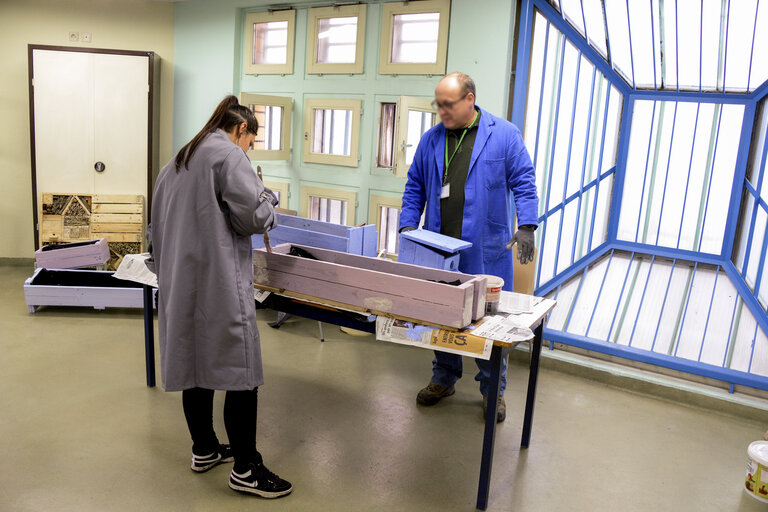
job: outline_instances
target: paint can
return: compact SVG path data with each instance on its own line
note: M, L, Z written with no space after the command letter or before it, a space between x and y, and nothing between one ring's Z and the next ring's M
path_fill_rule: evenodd
M754 498L764 503L768 503L768 441L755 441L750 444L748 448L748 459L746 476L745 481L745 492Z
M505 281L502 278L491 275L482 275L478 276L487 278L485 311L486 315L497 315L500 298L500 294Z

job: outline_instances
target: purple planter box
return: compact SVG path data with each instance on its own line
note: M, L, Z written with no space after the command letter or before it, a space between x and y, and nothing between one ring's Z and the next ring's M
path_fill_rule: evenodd
M143 308L143 285L136 282L113 278L114 271L70 270L50 270L38 267L31 278L26 279L24 286L25 298L30 313L34 313L40 305L93 307L98 310L102 310L108 307L127 308ZM157 294L155 288L152 293Z
M76 242L58 245L51 245L45 246L35 251L36 266L39 268L56 269L71 269L103 265L109 260L109 249L106 237L101 239L81 242Z

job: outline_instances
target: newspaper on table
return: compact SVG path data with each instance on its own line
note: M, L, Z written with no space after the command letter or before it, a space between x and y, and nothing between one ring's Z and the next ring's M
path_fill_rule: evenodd
M474 357L486 360L490 358L493 340L480 338L469 333L472 326L461 331L454 331L421 325L397 319L386 317L379 315L376 321L376 340L391 342Z
M520 314L531 313L535 304L536 297L530 295L502 290L500 294L500 299L498 309L499 313L516 314Z
M147 268L145 262L149 257L149 253L142 253L140 254L128 254L124 256L118 268L113 275L113 277L124 280L137 282L155 287L158 287L157 276Z
M513 317L496 316L486 317L484 322L477 328L472 331L472 335L482 337L486 337L491 339L509 343L515 343L524 342L533 339L534 335L530 328L517 324Z

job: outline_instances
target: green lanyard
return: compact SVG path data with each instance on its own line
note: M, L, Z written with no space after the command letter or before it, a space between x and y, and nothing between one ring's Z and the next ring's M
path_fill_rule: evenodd
M448 173L448 169L466 134L473 126L477 119L479 112L476 111L475 115L472 122L464 131L461 136L456 147L453 152L449 159L448 154L447 141L447 137L446 135L445 152L445 167L443 183L445 184L447 181Z

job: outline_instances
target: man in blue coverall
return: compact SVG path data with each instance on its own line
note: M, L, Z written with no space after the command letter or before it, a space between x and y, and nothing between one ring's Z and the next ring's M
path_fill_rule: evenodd
M496 275L504 280L503 289L511 291L513 286L513 259L511 245L518 243L518 258L523 265L534 259L534 231L538 224L538 201L533 164L517 127L475 106L476 90L473 80L463 73L450 73L437 84L434 103L442 122L429 130L421 138L407 176L399 225L400 232L416 229L426 205L424 229L472 242L472 248L461 251L459 269L463 273ZM442 398L455 394L454 384L462 375L462 356L441 352L435 352L431 382L417 394L417 404L434 405ZM490 365L488 361L475 359L480 371L475 378L480 384L485 414L490 383ZM501 379L501 389L497 410L497 421L503 421L507 413L503 395L506 384L506 357ZM514 211L517 212L518 230L512 235Z

